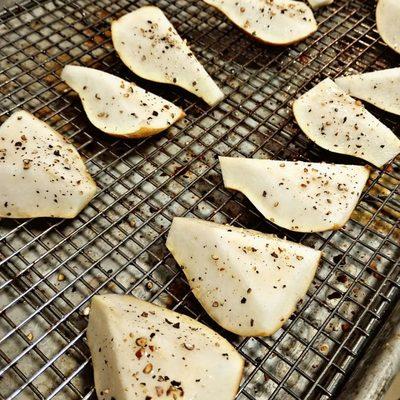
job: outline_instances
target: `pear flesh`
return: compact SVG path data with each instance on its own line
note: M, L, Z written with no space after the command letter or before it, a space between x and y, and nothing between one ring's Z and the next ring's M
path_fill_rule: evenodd
M377 6L376 11L376 15L377 29L382 38L386 44L399 54L400 52L400 4L399 0L379 0Z
M96 391L99 400L182 399L202 400L207 399L233 400L237 392L242 374L244 362L240 355L227 341L207 327L191 318L140 300L132 296L116 295L96 295L92 299L87 335L88 343L92 356Z
M220 163L225 187L239 191L244 194L267 219L284 228L300 232L316 232L339 229L348 221L357 203L369 176L369 170L364 166L301 162L295 162L239 158L220 157Z
M66 65L62 71L61 78L73 89L79 94L86 113L90 121L100 130L111 135L129 138L139 138L156 134L166 129L185 115L182 110L166 100L114 75L94 69L80 66Z
M167 246L185 274L193 293L210 316L225 329L242 336L268 336L276 332L288 319L295 310L297 304L305 295L313 279L322 253L308 247L259 232L188 218L174 218L167 240Z
M392 131L366 110L360 100L355 100L330 79L328 77L294 102L293 109L296 120L303 132L318 145L330 151L349 155L363 159L380 168L400 153L400 141Z
M97 190L96 185L86 169L85 165L76 149L48 125L27 112L23 111L17 111L8 118L0 128L0 218L24 218L47 217L74 218L90 201L94 196Z
M223 13L236 25L255 39L267 44L278 45L287 45L301 41L313 33L317 30L317 25L312 10L304 3L298 1L286 0L276 0L272 1L258 0L240 0L236 1L226 0L203 0L208 4L214 7Z
M145 6L123 16L112 23L112 38L114 46L122 61L137 75L143 78L157 82L176 85L181 87L201 98L210 105L214 105L223 99L223 93L196 58L194 54L161 10L154 6Z
M385 111L398 115L400 115L400 68L393 68L384 70L365 73L363 74L340 77L335 80L336 84L352 97L355 97L365 101Z

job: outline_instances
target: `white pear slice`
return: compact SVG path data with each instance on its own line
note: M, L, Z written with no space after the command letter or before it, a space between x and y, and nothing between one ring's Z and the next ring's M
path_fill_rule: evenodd
M313 33L317 30L317 25L311 9L304 3L298 1L286 0L276 0L272 1L258 0L203 0L208 4L216 8L226 15L233 23L256 39L265 43L275 45L287 45L301 41Z
M335 80L335 83L350 95L363 100L376 106L377 107L389 112L400 115L400 68L393 68L384 70L355 75L340 77Z
M246 336L264 336L271 335L281 327L295 310L297 302L304 297L313 279L322 253L308 247L254 231L187 218L174 218L167 240L167 246L178 263L182 267L194 294L211 317L224 328L239 335Z
M136 74L143 78L157 82L177 85L200 97L209 104L213 105L221 101L224 95L219 88L196 58L184 40L180 37L178 33L161 10L154 6L146 6L125 15L112 23L112 38L115 49L124 63Z
M400 152L400 141L392 131L366 110L360 100L355 100L351 97L331 80L327 78L295 101L293 107L295 117L300 127L307 136L320 146L330 151L354 156L368 161L376 166L381 167Z
M318 9L325 6L332 4L334 0L308 0L308 1L310 5L313 9Z
M63 137L46 124L25 111L18 111L11 115L0 128L0 218L24 218L47 217L73 218L86 206L96 193L96 185L87 170L80 156L73 145L69 144Z
M175 399L202 400L208 399L233 400L238 389L244 365L243 359L227 341L207 327L191 318L137 299L132 296L106 295L93 297L87 333L88 342L93 361L95 385L98 399L136 400L155 399L171 400Z
M184 112L173 104L168 101L116 76L95 69L77 66L68 65L62 71L61 78L73 89L79 94L89 120L100 130L111 135L129 138L139 138L156 134L166 129L175 122L185 116Z
M350 165L340 165L320 163L296 162L220 157L221 168L225 187L242 192L266 218L278 225L287 229L300 232L317 232L338 229L348 221L356 205L369 176L369 171L366 167Z
M377 5L376 12L376 16L377 28L379 33L386 44L399 54L400 52L400 4L399 0L379 0Z

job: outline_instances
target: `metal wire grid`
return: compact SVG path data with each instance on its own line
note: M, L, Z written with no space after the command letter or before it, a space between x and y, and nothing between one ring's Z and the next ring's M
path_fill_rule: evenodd
M293 99L326 76L336 76L346 71L374 70L397 65L399 60L380 42L374 26L374 2L336 0L335 5L318 12L319 32L302 43L287 49L276 49L252 43L220 15L201 2L193 0L126 1L100 0L32 0L0 13L0 114L3 121L9 112L20 107L34 113L71 139L84 157L100 188L97 198L74 221L44 220L3 220L0 224L1 291L0 346L0 399L87 399L95 397L91 378L90 357L85 343L86 309L93 294L106 292L129 293L163 304L199 319L224 335L237 347L248 365L237 399L308 399L333 397L397 300L399 289L399 185L400 171L398 158L383 171L375 171L350 222L339 232L304 235L284 231L264 221L244 197L223 189L217 156L224 155L347 162L351 159L326 153L308 141L294 124L290 106ZM191 294L185 279L164 246L165 234L174 215L187 215L277 233L324 251L324 260L313 285L299 310L284 327L271 338L239 338L224 332L207 317ZM120 62L110 43L109 21L148 2L156 4L164 10L226 94L226 100L212 109L178 89L161 87L134 77ZM58 80L61 67L71 62L93 66L132 80L182 106L187 113L187 118L171 128L167 134L134 142L107 138L89 124L76 97ZM374 113L398 133L397 119L373 109Z

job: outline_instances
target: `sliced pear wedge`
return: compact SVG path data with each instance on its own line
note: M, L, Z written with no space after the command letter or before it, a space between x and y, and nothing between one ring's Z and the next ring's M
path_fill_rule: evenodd
M335 81L336 84L350 95L368 102L381 109L395 114L400 115L400 68L395 68L378 71L370 72L362 74L339 77Z
M77 150L48 125L27 112L23 111L17 111L8 118L0 128L0 218L24 218L47 217L73 218L86 206L96 193L96 185L87 170Z
M308 0L308 2L313 9L318 9L325 6L332 4L334 0Z
M297 302L304 297L313 279L321 256L320 252L302 245L257 232L188 218L174 218L167 240L167 246L178 263L182 267L194 294L210 316L225 329L242 336L270 336L281 327L295 310Z
M366 110L361 101L352 98L329 78L327 78L296 100L293 106L294 114L298 124L305 134L318 145L330 151L350 155L366 160L379 168L400 153L400 141L392 131Z
M122 61L137 75L143 78L157 82L171 84L181 87L201 98L211 106L219 102L225 97L223 93L196 58L184 40L180 36L164 14L157 6L145 6L123 16L112 23L112 38L114 46Z
M399 54L400 52L400 2L397 0L379 0L377 5L376 12L376 16L377 28L379 33L386 44Z
M284 228L300 232L316 232L339 229L349 220L351 214L356 206L362 191L369 177L369 170L363 166L300 162L220 157L221 168L225 187L242 192L267 219Z
M110 135L128 138L139 138L154 135L166 129L185 115L182 110L166 100L116 76L95 69L70 65L66 65L62 71L61 78L73 89L79 94L86 113L90 121L100 130Z
M272 1L258 0L203 0L208 4L216 8L224 14L236 25L254 38L267 44L278 45L287 45L301 41L313 33L317 30L317 25L312 10L304 3L298 1L286 0L276 0Z
M242 374L244 363L242 358L227 341L207 327L191 318L137 299L133 296L113 295L93 296L87 333L88 343L92 356L96 391L99 399L133 400L138 399L184 399L203 400L208 399L233 400L237 392Z

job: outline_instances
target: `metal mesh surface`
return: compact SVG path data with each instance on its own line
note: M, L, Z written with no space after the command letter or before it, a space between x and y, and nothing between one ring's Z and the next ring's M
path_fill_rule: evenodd
M400 274L399 258L400 252L400 158L381 171L374 170L357 209L342 230L320 234L297 234L279 229L266 221L242 195L224 189L217 159L218 155L337 162L358 162L353 159L323 151L309 141L295 124L291 110L292 100L325 77L397 66L399 59L381 41L376 31L374 13L375 1L340 0L316 13L320 26L317 33L300 44L286 48L274 48L252 42L220 14L199 0L44 0L31 0L0 13L0 121L4 121L9 113L20 107L31 112L71 139L84 158L100 189L92 203L74 220L0 220L0 399L95 399L89 354L86 344L87 307L93 295L99 293L129 293L167 306L201 320L229 339L246 359L245 373L237 399L322 399L334 397L397 300ZM165 247L165 236L174 215L192 216L278 234L324 251L323 261L307 297L285 326L270 338L240 338L223 331L210 320L193 297L182 273ZM110 38L110 20L149 2L158 5L167 15L226 94L226 99L212 109L182 90L141 80L124 67L115 53ZM88 122L78 97L58 79L62 67L69 62L98 68L135 82L183 107L188 116L163 134L145 140L131 141L106 137ZM398 118L371 108L372 112L396 132L400 132Z

